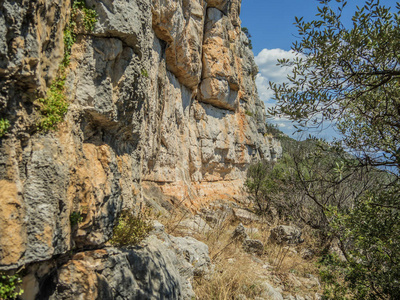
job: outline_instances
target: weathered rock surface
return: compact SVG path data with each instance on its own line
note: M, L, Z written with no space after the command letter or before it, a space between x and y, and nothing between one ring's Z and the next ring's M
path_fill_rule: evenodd
M304 241L301 237L302 233L300 229L294 226L279 225L271 230L270 237L270 241L280 244L282 243L291 244L298 244L303 242Z
M263 290L262 295L264 299L277 300L283 300L283 295L267 282L263 282L262 284Z
M262 242L260 240L254 239L245 239L242 244L242 246L245 252L249 253L253 253L258 255L262 255L264 250L264 246Z
M209 272L210 260L208 253L208 246L192 238L177 238L165 234L161 228L157 232L159 239L153 234L143 242L143 246L122 249L112 248L81 252L70 257L46 263L42 265L36 264L28 267L29 273L24 279L23 287L25 292L21 299L172 299L191 299L195 296L192 287L193 275L201 276Z
M247 210L240 208L234 208L233 211L236 218L245 224L250 224L254 222L258 222L262 219L260 217L253 213Z
M246 232L246 228L244 227L242 223L240 223L235 229L233 233L231 238L236 241L241 242L242 242L247 239L248 239L248 236Z
M97 12L98 19L93 32L77 32L77 42L72 46L71 62L67 70L65 93L69 106L65 119L55 131L39 132L37 126L40 115L36 100L43 96L56 76L64 52L63 31L69 21L71 1L19 1L4 0L0 5L0 118L9 120L9 130L0 140L0 270L15 269L23 265L52 261L55 256L61 257L73 249L88 259L77 259L62 266L63 273L58 275L61 283L71 274L93 288L81 293L88 296L103 295L105 299L124 284L111 283L96 273L97 262L108 263L111 274L111 258L128 261L127 254L118 250L113 254L99 251L110 237L118 213L124 208L132 209L142 200L150 199L156 189L163 207L170 200L192 207L217 199L228 200L242 193L242 186L248 164L258 159L273 159L280 155L280 144L265 135L264 107L257 95L254 80L257 70L248 42L240 27L240 0L130 0L126 1L86 0L86 4ZM82 290L76 285L77 290L62 288L55 290L52 297L63 299ZM174 289L163 284L165 278L160 275L159 292L172 297ZM42 266L38 278L43 279L55 266ZM79 215L79 223L71 226L70 215ZM38 288L31 273L27 284ZM138 291L147 292L139 284ZM84 249L93 249L85 255Z

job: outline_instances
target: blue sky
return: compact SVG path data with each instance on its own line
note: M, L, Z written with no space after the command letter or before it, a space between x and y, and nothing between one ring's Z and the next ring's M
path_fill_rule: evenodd
M256 81L260 97L268 107L273 106L272 93L268 88L268 81L280 82L284 82L287 74L290 70L280 68L276 66L276 60L283 57L290 58L294 56L290 51L292 43L297 40L297 30L294 24L295 20L295 16L300 17L304 17L305 21L314 19L317 12L317 8L320 3L316 0L242 0L241 13L242 27L247 27L250 33L256 62L259 67L260 72L257 77ZM365 0L349 0L344 13L343 21L348 20L349 27L351 24L351 17L358 6L364 5ZM277 124L284 133L291 134L294 130L290 121L283 119L271 121ZM319 134L320 137L330 139L335 133L332 127ZM394 7L396 1L392 0L381 0L381 4ZM337 1L331 0L333 5Z

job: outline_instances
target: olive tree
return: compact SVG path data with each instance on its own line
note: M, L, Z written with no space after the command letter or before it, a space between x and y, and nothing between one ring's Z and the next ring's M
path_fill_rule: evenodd
M278 60L280 65L292 67L292 72L288 77L288 83L282 84L270 83L270 87L274 90L277 106L269 111L273 115L283 115L299 123L301 128L320 127L326 122L334 122L342 136L336 142L358 158L359 167L377 167L391 173L390 180L386 179L375 185L354 200L354 205L350 210L340 211L334 206L328 208L332 233L337 234L342 242L353 246L346 252L346 262L342 262L341 267L350 291L346 296L361 299L400 299L400 215L399 178L400 162L400 6L397 2L395 7L383 7L378 0L370 0L356 10L352 18L352 26L346 27L342 19L343 12L346 8L347 2L342 0L320 1L323 5L319 8L315 20L308 22L296 17L296 25L301 39L293 44L293 50L299 54L293 60L285 59Z

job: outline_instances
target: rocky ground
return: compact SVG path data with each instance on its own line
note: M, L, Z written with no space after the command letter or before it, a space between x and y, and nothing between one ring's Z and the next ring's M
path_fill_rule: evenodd
M287 225L279 225L279 222L270 222L234 202L224 201L216 201L211 206L202 209L195 215L174 212L169 218L164 219L166 230L172 234L183 236L191 235L207 245L211 263L205 276L194 276L194 290L198 299L321 299L322 290L318 277L319 271L315 254L317 250L308 234L303 234L298 227Z

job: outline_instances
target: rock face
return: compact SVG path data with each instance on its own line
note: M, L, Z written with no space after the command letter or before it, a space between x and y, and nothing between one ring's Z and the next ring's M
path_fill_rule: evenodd
M149 237L143 242L143 246L122 249L108 248L77 253L67 260L60 259L51 263L35 264L28 267L29 274L24 279L24 292L23 299L50 299L54 300L65 299L177 299L191 299L195 296L192 287L193 276L208 273L210 265L210 259L208 255L208 246L191 238L174 238L161 231Z
M247 166L257 159L275 159L281 152L279 143L265 136L264 104L258 98L254 80L257 70L247 39L240 29L240 0L130 0L126 1L86 0L86 5L94 9L99 16L92 33L77 31L77 40L71 51L71 62L66 71L65 94L69 104L68 113L55 131L40 132L37 126L40 114L36 100L44 95L55 78L64 54L63 31L70 18L71 1L51 1L3 0L0 5L0 119L9 121L8 131L0 139L0 270L15 269L25 264L48 261L73 249L100 249L110 237L116 217L123 208L131 208L150 195L159 194L163 200L179 200L192 207L216 199L230 198L240 193ZM71 226L70 217L74 214L79 216L79 224ZM85 279L103 283L93 272ZM75 268L74 261L65 270Z

